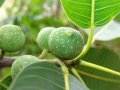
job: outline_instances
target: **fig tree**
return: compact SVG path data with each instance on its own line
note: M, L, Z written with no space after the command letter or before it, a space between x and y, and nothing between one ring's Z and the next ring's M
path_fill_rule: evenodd
M49 37L51 33L55 28L53 27L45 27L47 28L43 28L39 33L37 38L37 42L41 50L47 49L48 51L49 49L48 43Z
M72 28L66 27L61 27L59 28L58 28L50 34L49 42L49 46L50 50L54 55L63 60L67 60L75 58L82 50L84 45L84 42L82 36L79 32L79 31L76 30Z
M1 27L0 30L0 48L4 51L9 51L10 52L19 50L24 44L25 42L25 36L20 27L19 27L15 25L5 25Z
M30 55L22 55L24 56L20 56L16 58L16 59L12 65L11 70L11 75L13 79L22 69L23 69L27 66L33 63L40 61L37 57Z

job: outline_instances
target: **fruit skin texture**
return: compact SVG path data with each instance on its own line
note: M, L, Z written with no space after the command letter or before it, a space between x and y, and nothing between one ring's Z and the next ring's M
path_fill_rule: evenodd
M47 28L43 28L39 33L37 38L37 42L41 50L47 49L48 50L49 50L48 41L49 41L49 37L51 33L55 28L53 27L45 27Z
M77 30L67 27L61 27L57 29L51 33L49 40L49 46L50 50L54 55L63 60L69 60L74 58L78 55L80 55L78 54L82 51L84 44L84 42L82 36Z
M24 44L25 42L25 36L20 27L19 27L15 25L5 25L1 27L0 30L0 48L4 51L12 52L15 51L19 50Z
M22 56L17 57L13 64L12 63L11 71L11 75L13 79L22 69L23 69L27 66L33 63L40 61L41 60L36 57L31 55L24 55Z

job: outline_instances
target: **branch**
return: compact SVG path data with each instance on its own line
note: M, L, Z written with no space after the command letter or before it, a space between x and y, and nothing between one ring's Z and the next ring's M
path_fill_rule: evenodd
M60 0L57 0L55 4L55 7L52 8L54 8L53 12L52 17L57 17L59 14L61 9Z
M0 68L3 67L10 67L14 61L15 59L15 57L2 57L4 58L0 59Z

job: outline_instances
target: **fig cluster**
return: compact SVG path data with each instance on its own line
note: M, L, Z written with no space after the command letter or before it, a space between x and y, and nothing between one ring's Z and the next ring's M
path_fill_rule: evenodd
M48 51L52 52L55 56L62 60L69 60L74 58L79 55L82 50L84 45L84 41L82 36L79 31L76 30L72 28L68 27L52 28L54 27L49 27L42 29L39 33L37 39L38 44L41 50L46 49L48 49Z
M53 27L48 27L43 29L39 32L39 33L37 37L37 42L41 50L47 49L46 50L52 53L58 58L61 60L71 60L75 58L75 57L79 55L82 50L84 45L84 41L82 36L79 31L76 30L72 28L66 27L55 28ZM25 42L25 38L24 34L21 29L20 27L13 25L6 25L0 28L0 48L5 51L16 51L20 49L24 44ZM11 75L13 79L21 70L22 70L29 65L34 63L37 62L41 61L43 59L40 59L34 56L30 55L25 55L21 56L18 56L12 65L11 70Z

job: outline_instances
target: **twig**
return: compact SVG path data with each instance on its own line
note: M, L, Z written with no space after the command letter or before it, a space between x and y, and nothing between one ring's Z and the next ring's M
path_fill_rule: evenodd
M0 68L5 67L10 67L14 61L15 59L15 57L2 57L4 58L0 59Z
M0 59L2 59L5 53L5 51L0 50Z
M59 14L61 9L59 8L61 7L60 4L60 0L57 0L55 4L56 4L54 8L55 8L53 11L52 17L57 17Z

